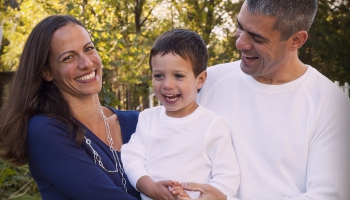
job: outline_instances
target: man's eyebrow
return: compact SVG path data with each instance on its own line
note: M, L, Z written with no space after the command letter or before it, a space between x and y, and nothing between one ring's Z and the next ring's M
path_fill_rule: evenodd
M263 40L267 40L268 39L264 37L259 34L251 32L252 31L247 31L248 33L249 34L253 36L254 37L255 37L259 38ZM238 25L238 27L244 31L244 29L240 23L239 22L238 18L236 18L236 21Z

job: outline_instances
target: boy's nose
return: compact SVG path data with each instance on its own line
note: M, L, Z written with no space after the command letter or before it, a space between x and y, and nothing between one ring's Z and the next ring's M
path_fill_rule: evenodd
M163 88L166 89L172 89L174 86L174 81L170 78L166 78L163 83Z

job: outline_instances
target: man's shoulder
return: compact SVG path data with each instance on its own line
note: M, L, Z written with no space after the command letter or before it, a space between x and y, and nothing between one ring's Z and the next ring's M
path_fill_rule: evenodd
M331 98L333 99L337 97L343 98L341 97L346 95L345 94L345 93L340 90L338 86L335 85L332 81L322 74L316 69L310 66L309 65L310 75L308 78L305 82L305 87L311 92L319 99L326 96Z
M208 74L208 78L213 79L218 79L222 77L232 73L236 73L240 71L240 60L236 61L222 64L215 65L207 69Z

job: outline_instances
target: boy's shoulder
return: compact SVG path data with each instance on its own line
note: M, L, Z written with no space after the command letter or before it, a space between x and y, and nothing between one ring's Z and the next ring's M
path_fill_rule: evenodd
M161 112L163 112L164 108L165 110L164 106L159 105L161 106L150 107L152 108L147 108L140 112L139 118L140 117L148 116L153 116Z
M201 114L201 118L205 117L210 119L211 120L225 121L226 122L226 120L224 120L224 118L218 115L218 114L211 110L199 104L199 108L197 109L200 109Z

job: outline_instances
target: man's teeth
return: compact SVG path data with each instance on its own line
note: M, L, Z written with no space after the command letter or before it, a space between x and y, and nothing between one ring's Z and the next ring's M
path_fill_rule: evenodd
M94 70L93 72L87 75L86 75L76 78L76 80L84 81L94 78L96 73Z
M258 57L249 56L245 56L245 55L243 56L247 59L254 59Z

